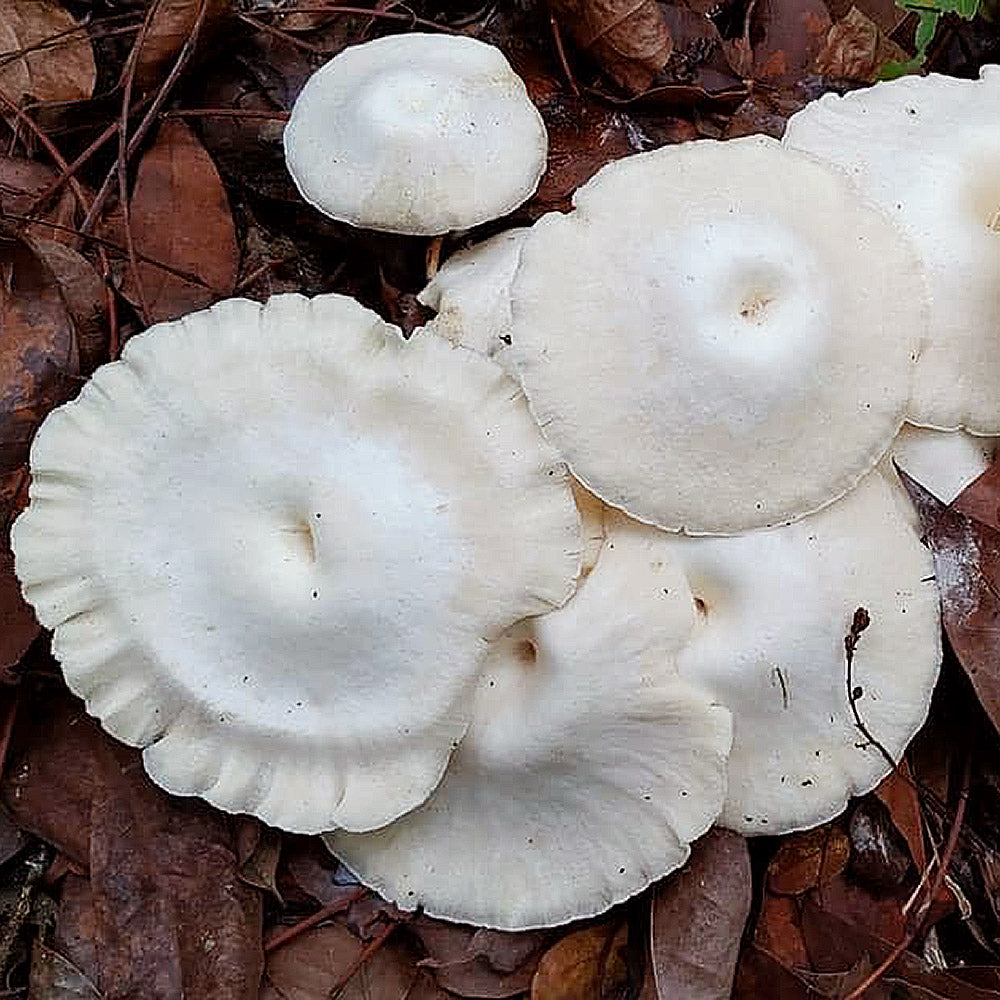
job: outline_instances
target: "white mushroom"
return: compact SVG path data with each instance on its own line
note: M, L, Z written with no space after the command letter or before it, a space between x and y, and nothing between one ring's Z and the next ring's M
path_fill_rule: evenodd
M965 428L979 434L1000 434L1000 203L1000 66L986 66L976 82L933 74L927 77L907 76L840 97L829 93L791 117L783 142L790 147L808 150L845 169L863 193L892 213L920 251L932 293L930 338L918 362L913 399L907 415L912 422L941 429Z
M283 137L288 168L304 199L330 217L366 228L415 235L433 235L473 226L508 213L533 194L546 165L547 139L546 129L523 84L497 48L466 36L411 33L384 37L345 49L309 79L297 100Z
M417 298L422 304L436 311L437 315L427 324L428 328L454 342L478 351L504 364L503 354L510 341L511 316L510 287L520 259L521 249L529 228L516 228L501 233L449 257Z
M991 437L977 437L962 431L939 431L907 424L903 426L880 465L883 472L905 493L892 466L893 461L943 502L950 503L992 464L1000 439ZM906 508L912 512L914 526L918 525L919 520L907 497Z
M910 373L925 322L923 279L915 257L888 218L862 201L841 174L765 136L722 142L701 141L668 147L611 163L575 194L572 214L545 216L528 233L512 289L512 357L537 420L580 480L608 503L652 524L693 533L727 533L789 521L832 502L874 466L900 426L910 390Z
M429 334L405 343L397 330L346 297L285 295L264 305L235 299L131 339L120 362L101 367L76 400L50 414L32 445L31 505L12 530L18 576L42 623L55 630L53 647L71 687L114 736L145 748L145 766L162 786L297 831L380 826L420 803L435 786L470 717L469 697L490 639L525 615L547 611L569 597L579 568L580 527L562 464L538 434L517 387L494 364Z
M364 834L328 833L326 844L368 884L406 909L421 905L428 914L494 927L522 929L591 916L637 892L684 862L691 842L715 820L725 793L725 761L731 736L729 714L697 687L677 678L673 657L694 623L687 587L676 566L662 558L661 532L626 521L611 532L595 568L565 608L518 625L492 646L479 688L473 721L439 788L424 805L384 829Z
M860 635L850 675L855 705L867 732L896 760L925 719L941 656L938 604L930 555L911 528L898 496L881 475L873 472L840 501L792 525L725 538L664 537L665 558L675 559L685 574L701 619L677 657L680 675L710 692L733 712L734 741L729 763L729 790L720 823L744 833L773 834L811 827L840 813L849 796L869 791L890 769L884 758L857 726L848 696L845 642L858 607L867 610L871 624Z

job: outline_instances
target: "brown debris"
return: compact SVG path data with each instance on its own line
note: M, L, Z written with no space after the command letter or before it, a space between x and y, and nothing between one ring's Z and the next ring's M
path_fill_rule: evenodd
M672 37L656 0L552 0L551 7L558 24L569 32L579 49L590 54L614 82L630 94L639 94L648 89L657 73L663 69L672 50Z

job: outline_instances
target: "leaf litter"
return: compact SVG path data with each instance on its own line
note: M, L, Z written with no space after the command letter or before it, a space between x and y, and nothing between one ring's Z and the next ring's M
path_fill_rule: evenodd
M610 160L668 142L782 130L787 116L832 84L847 88L876 78L886 60L912 58L914 19L887 0L625 2L586 0L501 5L377 2L355 8L277 0L0 0L0 92L4 99L0 161L0 705L0 920L17 918L4 972L17 997L327 997L398 998L493 997L723 1000L736 966L734 998L853 997L1000 998L1000 753L992 720L1000 720L1000 665L996 651L1000 474L995 466L948 508L917 492L928 540L935 552L951 652L927 728L883 785L820 830L749 843L715 832L696 845L689 867L596 921L548 931L507 934L404 914L360 888L316 843L167 796L145 780L137 755L104 735L69 694L13 578L7 531L24 500L26 447L39 421L144 325L237 293L263 297L276 290L338 291L402 316L425 279L425 247L411 240L366 234L320 219L297 199L281 160L281 128L287 112L308 75L344 46L392 30L458 30L500 45L523 74L551 132L550 164L536 196L507 221L514 226L567 206L571 192ZM970 61L1000 58L1000 34L985 19L945 18L928 69L970 75ZM436 249L445 257L464 243L453 234Z

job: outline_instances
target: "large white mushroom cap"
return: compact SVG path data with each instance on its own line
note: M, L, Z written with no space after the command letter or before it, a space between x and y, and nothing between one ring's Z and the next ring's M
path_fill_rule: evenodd
M304 199L330 217L366 228L413 235L431 235L470 227L508 213L533 194L546 165L547 135L541 116L526 94L526 88L498 48L465 36L410 33L384 37L345 49L311 77L297 99L283 136L287 165Z
M263 305L235 299L131 339L120 362L101 367L77 399L48 416L31 448L32 502L12 530L17 572L42 624L55 629L53 646L70 686L114 736L141 747L149 773L171 792L199 794L227 810L251 812L276 825L297 831L381 826L427 798L470 718L468 703L490 639L525 615L546 611L568 599L579 567L580 527L563 466L538 434L516 385L491 362L428 334L409 342L374 314L345 297L285 295Z
M910 389L910 376L925 322L923 279L916 259L887 217L864 202L841 174L764 136L723 142L703 141L671 146L610 163L576 193L572 214L545 216L527 234L511 291L513 358L536 418L578 478L605 501L646 522L694 533L729 533L788 521L821 507L849 490L877 460L899 428Z
M941 658L938 601L930 555L914 534L897 494L877 471L837 503L792 525L726 538L665 537L664 548L685 573L701 619L677 657L681 676L706 688L733 712L734 739L729 764L729 790L720 823L744 833L775 834L810 827L838 815L849 796L869 791L890 769L883 756L858 730L848 697L845 643L857 608L865 608L872 620L859 639L852 670L857 709L866 728L896 760L925 719Z
M1000 66L985 66L977 82L933 74L927 77L907 76L840 97L829 93L791 117L783 142L790 147L808 150L847 170L861 191L891 212L912 239L922 257L932 292L930 339L921 354L908 419L938 429L964 428L982 434L1000 434L1000 213Z
M725 793L725 762L731 736L729 714L696 686L677 678L673 657L695 622L687 588L678 568L663 558L661 532L627 521L610 533L596 566L566 607L518 625L492 646L478 694L473 722L438 789L423 806L382 830L364 834L331 833L325 841L366 883L407 909L420 905L432 915L510 930L549 925L594 915L635 893L683 863L694 840L716 819Z

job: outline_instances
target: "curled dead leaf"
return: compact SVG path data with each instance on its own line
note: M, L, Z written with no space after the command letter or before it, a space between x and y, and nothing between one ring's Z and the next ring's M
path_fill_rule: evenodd
M58 176L58 172L43 164L30 160L16 157L0 156L0 213L16 222L26 213L35 200ZM50 202L40 207L39 211L33 214L32 219L49 221L62 228L48 228L34 221L27 229L32 237L48 239L63 243L74 240L76 236L64 230L72 228L77 210L76 200L68 188L64 187Z
M631 94L640 94L650 86L656 74L664 68L672 50L671 34L656 0L552 0L552 10L560 25L567 29L578 47L591 55L612 80Z
M881 68L886 62L893 61L905 62L909 58L903 49L884 35L878 25L856 7L852 7L847 14L830 28L824 46L817 56L815 62L816 72L834 77L871 82L878 80Z
M27 96L38 101L73 101L90 99L96 82L96 66L89 36L56 0L0 0L0 49L4 54L25 52L20 58L5 60L0 72L0 89L7 98L18 104Z
M550 948L543 956L531 983L531 1000L600 1000L606 996L615 996L617 991L628 982L628 971L624 953L627 943L627 928L608 921L568 933Z

